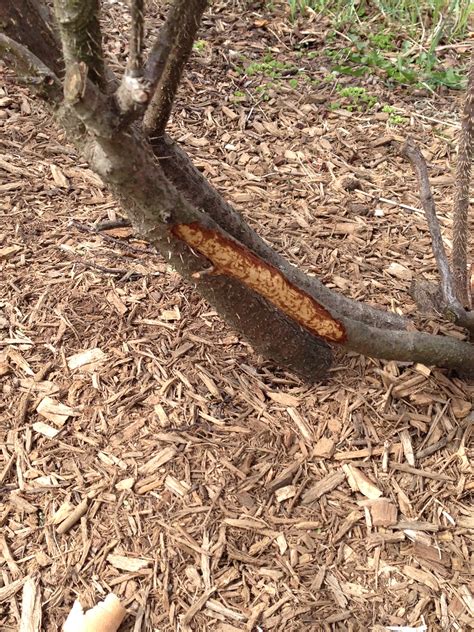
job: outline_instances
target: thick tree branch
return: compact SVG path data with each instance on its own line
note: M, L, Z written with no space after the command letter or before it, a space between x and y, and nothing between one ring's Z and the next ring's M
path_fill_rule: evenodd
M442 238L440 226L431 190L426 162L419 148L409 139L403 147L402 152L410 161L415 170L418 179L421 203L426 216L431 237L432 247L440 276L442 294L447 314L458 324L468 329L472 335L474 331L474 314L466 312L457 298L449 264Z
M51 103L58 104L62 101L62 87L61 83L52 70L49 68L27 48L21 44L9 38L6 34L0 33L0 57L6 59L15 70L17 74L29 84L35 92Z
M237 257L246 252L257 269L264 267L264 263L254 252L235 240L210 218L200 211L171 184L151 152L138 136L123 132L95 137L95 146L89 146L87 157L93 167L112 188L115 194L121 201L137 231L160 250L167 253L170 262L183 276L196 285L199 293L207 298L233 326L244 334L253 331L252 342L257 350L282 362L282 353L290 353L290 366L302 376L304 369L297 360L300 344L293 345L303 335L309 345L308 350L315 350L314 343L319 344L320 361L309 369L308 373L319 376L322 366L327 367L328 355L323 355L325 344L300 327L284 308L274 309L271 299L265 300L244 277L237 279L227 272L216 268L213 273L202 272L209 268L209 259L215 263L207 251L203 257L199 244L191 249L187 242L175 236L175 226L197 226L217 239L231 241ZM474 374L474 349L470 344L452 338L415 332L390 331L369 326L331 311L330 316L340 322L347 337L344 347L373 357L419 362L457 369ZM304 293L307 288L282 272L284 276L297 293ZM78 97L76 107L87 109L88 105ZM86 95L87 91L80 89L76 93Z
M269 263L283 271L285 275L333 312L337 313L340 317L347 317L374 327L386 329L406 329L408 322L406 318L398 314L348 298L328 288L316 277L309 276L288 262L268 244L243 220L241 215L227 202L194 165L184 150L166 135L151 139L152 147L166 176L183 195L196 207L201 209L224 230Z
M55 75L60 76L63 68L60 46L50 18L49 12L46 7L36 0L20 0L8 1L0 1L0 24L2 33L11 39L27 48L50 69Z
M145 77L156 87L144 117L144 129L148 136L161 136L168 121L179 85L184 67L190 55L203 12L208 4L208 0L175 0L171 8L168 16L149 55Z
M474 52L470 64L467 87L461 121L461 130L459 140L453 210L453 239L452 262L454 284L458 300L467 308L471 307L471 298L468 289L468 263L467 259L468 237L469 195L474 143Z
M99 0L54 0L55 15L58 23L62 45L64 60L67 68L68 64L84 62L89 70L89 79L104 89L106 84L103 52L102 47L102 36L99 21Z

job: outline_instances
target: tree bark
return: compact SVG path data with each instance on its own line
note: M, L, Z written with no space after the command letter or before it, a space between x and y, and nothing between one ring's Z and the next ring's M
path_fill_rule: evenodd
M26 47L52 71L59 77L64 67L60 46L46 7L36 0L1 0L0 5L0 29L2 33Z
M453 209L453 240L452 261L454 281L458 299L465 308L471 307L471 299L468 289L468 230L469 194L474 146L474 52L471 59L465 100L461 118L461 129L459 140L455 185L455 193Z

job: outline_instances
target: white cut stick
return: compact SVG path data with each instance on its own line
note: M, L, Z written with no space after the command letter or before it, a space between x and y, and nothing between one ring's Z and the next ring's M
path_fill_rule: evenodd
M75 601L66 621L63 627L63 632L116 632L126 615L126 611L115 594L110 593L106 598L91 609L84 613L83 608L79 601Z

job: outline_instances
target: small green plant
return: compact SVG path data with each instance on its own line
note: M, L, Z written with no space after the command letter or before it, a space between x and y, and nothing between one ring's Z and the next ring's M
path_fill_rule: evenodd
M260 96L263 101L269 101L271 97L270 92L270 90L274 87L272 83L268 83L257 86L255 90L258 95Z
M391 114L388 121L391 125L397 126L398 125L403 125L408 122L407 118L400 115L395 114Z
M266 54L262 60L250 63L245 70L246 75L250 77L258 74L262 74L272 78L280 78L283 74L296 71L295 67L291 64L274 59L271 54Z
M369 94L364 88L360 87L351 86L349 87L338 87L337 92L340 97L344 98L347 103L344 107L349 111L367 111L373 108L377 102L377 98L374 96Z
M384 105L382 108L382 112L389 114L388 122L392 125L396 126L405 124L408 120L407 118L396 113L395 107L388 105Z
M294 78L293 78L289 80L289 86L293 89L297 89L299 84L299 83L298 79Z
M194 50L198 52L202 52L206 49L207 45L207 42L204 40L196 40L193 45L193 50Z

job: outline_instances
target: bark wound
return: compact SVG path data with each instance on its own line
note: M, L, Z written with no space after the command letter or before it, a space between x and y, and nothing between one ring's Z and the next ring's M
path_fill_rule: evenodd
M291 283L278 269L259 258L244 246L214 230L206 228L196 222L188 224L177 224L170 230L173 234L211 261L217 273L227 275L235 278L262 296L287 315L298 322L312 333L331 342L342 343L346 340L346 333L342 324L333 318L329 312L308 294Z

